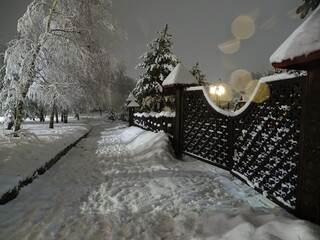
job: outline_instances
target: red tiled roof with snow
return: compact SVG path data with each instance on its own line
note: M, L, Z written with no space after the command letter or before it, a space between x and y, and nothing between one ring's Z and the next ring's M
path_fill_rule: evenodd
M290 35L270 57L270 61L273 66L277 68L299 68L303 69L307 68L306 63L309 65L316 61L320 61L320 5L294 32Z
M183 65L184 64L179 63L172 71L163 82L162 85L167 88L170 87L185 87L198 85L198 80L191 74L189 70L186 69Z

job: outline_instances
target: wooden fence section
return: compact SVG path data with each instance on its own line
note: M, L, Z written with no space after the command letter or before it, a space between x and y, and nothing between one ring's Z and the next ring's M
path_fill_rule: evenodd
M133 115L133 125L137 126L149 131L158 132L162 131L167 133L171 138L173 137L174 121L175 117L174 119L175 114L173 113L169 114L169 116L165 116L165 114L157 113L153 113L149 114L145 113L136 113L134 114Z
M301 123L302 95L304 88L305 78L299 78L277 81L268 83L270 90L270 96L264 103L251 103L241 115L226 116L212 108L202 90L186 91L184 95L184 124L183 151L198 158L229 170L235 175L275 202L292 212L295 210L297 201L298 173Z
M226 169L230 169L231 165L231 150L230 146L231 128L231 122L229 118L212 109L203 94L202 90L198 90L196 91L186 91L184 95L183 138L183 152L190 155L200 158L202 160L208 161L213 164Z
M297 78L294 79L269 83L270 93L270 98L263 103L257 104L244 114L233 119L233 139L232 143L233 149L233 164L232 171L238 175L242 176L258 190L272 200L292 209L296 209L298 177L298 165L299 161L301 130L300 123L302 120L302 96L306 78Z
M270 97L262 103L247 103L245 107L233 113L223 111L210 101L209 94L199 88L190 88L185 91L177 89L179 99L176 103L178 111L177 117L167 117L153 114L149 115L140 114L131 115L131 120L134 125L153 131L163 131L168 133L171 138L175 152L178 158L182 156L182 152L230 171L234 175L242 180L273 201L299 217L320 224L320 156L319 151L320 147L320 132L319 128L320 116L319 104L320 100L320 90L319 70L308 71L308 76L282 80L274 80L267 82L270 92Z

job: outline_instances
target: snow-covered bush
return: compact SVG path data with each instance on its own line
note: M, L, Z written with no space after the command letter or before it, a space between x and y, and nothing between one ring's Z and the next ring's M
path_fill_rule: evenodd
M122 107L120 111L118 116L119 120L123 121L128 122L129 120L128 108L126 107Z
M110 122L112 122L116 120L116 116L113 110L114 109L108 109L106 112L106 116L105 116L107 121Z
M11 130L14 125L14 117L12 113L8 112L7 112L4 117L3 120L3 124L5 129L10 130Z

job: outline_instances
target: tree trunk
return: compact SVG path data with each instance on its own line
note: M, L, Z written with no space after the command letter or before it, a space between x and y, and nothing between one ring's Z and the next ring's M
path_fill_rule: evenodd
M45 114L43 110L41 110L39 115L40 121L41 122L45 122Z
M55 106L55 101L54 101L51 107L51 111L50 118L49 128L53 129L54 127L54 120L56 105Z
M32 85L35 73L35 62L39 53L41 48L41 44L38 44L35 48L32 58L32 61L30 67L28 76L29 78L26 82L21 91L21 97L19 101L18 99L18 103L16 109L15 127L14 129L15 133L14 136L17 137L17 131L19 131L20 130L23 119L24 103L25 99L31 85Z
M56 108L55 106L55 111L56 123L59 123L58 112L57 106Z
M68 111L64 111L63 113L64 117L63 115L63 121L64 123L68 123Z
M24 104L26 96L28 92L30 87L34 81L36 65L35 63L43 44L45 40L41 43L40 39L39 42L35 47L30 66L29 67L28 79L24 85L21 90L20 97L17 104L17 109L15 121L15 126L14 130L15 132L14 136L16 137L18 136L17 132L20 130L23 119ZM59 0L55 0L51 6L50 10L50 14L47 23L45 32L46 30L47 34L50 30L52 19L53 14L56 12L56 7Z
M22 100L21 99L18 103L16 110L16 116L14 126L15 124L14 128L14 132L15 132L14 136L17 137L18 137L17 131L18 132L20 130L22 122L23 114L23 112L24 104Z

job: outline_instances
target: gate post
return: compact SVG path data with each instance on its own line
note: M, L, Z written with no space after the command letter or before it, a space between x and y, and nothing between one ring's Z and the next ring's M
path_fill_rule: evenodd
M298 164L298 184L296 214L302 218L320 224L320 103L320 51L319 47L315 48L316 44L320 42L318 38L314 38L312 33L315 26L320 26L320 11L318 7L305 21L291 35L273 54L270 58L272 65L277 68L307 70L308 74L307 81L303 95L302 114L301 119L300 157Z
M182 159L183 145L183 95L184 89L182 88L176 88L175 91L175 104L176 112L174 128L174 134L173 138L174 142L173 141L174 146L175 154L178 159Z
M301 152L300 163L298 164L299 170L297 204L297 213L299 217L309 220L318 224L320 224L320 103L320 68L308 70L308 75L305 92L305 97L302 112L301 141Z
M182 159L183 145L183 92L186 87L198 85L198 81L180 62L172 71L163 82L162 84L164 88L174 88L175 92L175 100L176 114L174 122L174 130L173 128L174 134L173 145L177 159Z
M296 211L295 213L298 217L320 224L320 103L320 51L318 54L318 60L307 61L308 57L304 59L304 62L298 64L288 65L272 64L279 67L288 68L305 69L309 72L307 78L302 95L302 111L300 127L299 160L297 167L298 168L297 199ZM295 63L295 58L291 62Z
M128 115L129 120L128 118L129 123L129 127L134 125L134 117L133 115L136 110L137 109L141 106L136 102L137 99L133 96L132 92L131 92L126 100L127 104L128 112L129 117Z
M128 116L129 120L128 118L129 123L129 127L132 126L133 126L133 116L134 110L133 112L133 107L128 107Z

